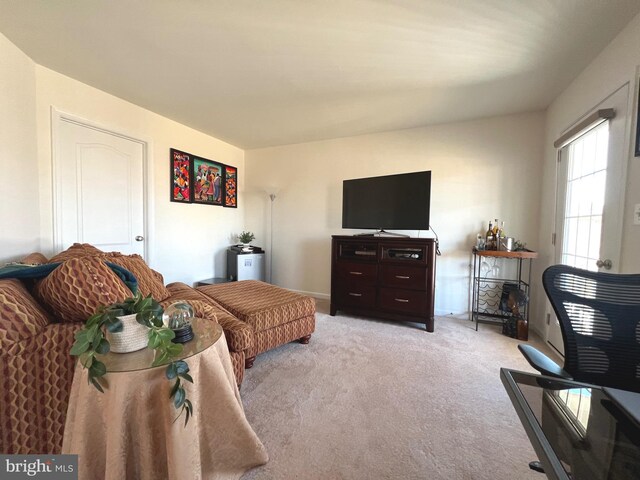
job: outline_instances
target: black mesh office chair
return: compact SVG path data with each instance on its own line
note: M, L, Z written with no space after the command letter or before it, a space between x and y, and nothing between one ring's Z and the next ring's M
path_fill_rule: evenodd
M565 360L563 369L532 346L523 344L518 347L532 366L543 374L598 385L640 392L640 274L612 274L587 271L563 265L554 265L545 270L542 278L544 288L560 323L564 344Z

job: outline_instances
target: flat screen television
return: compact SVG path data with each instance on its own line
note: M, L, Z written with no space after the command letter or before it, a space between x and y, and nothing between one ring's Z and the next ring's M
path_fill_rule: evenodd
M342 227L348 229L405 230L428 230L430 217L431 171L417 172L375 177L343 180L343 198Z

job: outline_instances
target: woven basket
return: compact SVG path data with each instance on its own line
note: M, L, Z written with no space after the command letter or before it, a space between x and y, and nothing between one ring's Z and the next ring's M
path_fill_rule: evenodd
M110 344L110 351L116 353L127 353L136 351L145 348L148 343L148 338L149 328L136 322L136 314L117 317L122 321L123 327L122 331L116 333L106 332L106 337Z

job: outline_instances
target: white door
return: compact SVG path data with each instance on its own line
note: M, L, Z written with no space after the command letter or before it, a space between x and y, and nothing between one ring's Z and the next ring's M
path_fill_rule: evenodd
M625 162L628 145L625 139L627 111L628 85L625 85L595 109L611 108L615 109L615 117L590 129L559 150L556 223L555 263L573 266L587 270L617 272L619 268L624 188ZM550 321L547 340L558 352L563 353L563 341L558 321L549 305Z
M53 116L56 127L54 131L54 235L56 251L64 250L75 242L91 244L104 251L117 251L127 254L137 253L145 258L145 200L144 175L146 144L108 131L96 128L58 114Z

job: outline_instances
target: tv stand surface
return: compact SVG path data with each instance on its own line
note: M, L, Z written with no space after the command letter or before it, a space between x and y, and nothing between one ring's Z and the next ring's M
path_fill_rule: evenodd
M330 315L334 316L338 310L356 314L425 324L427 332L433 332L434 328L435 263L436 255L435 238L415 238L360 236L332 236L332 259Z
M392 232L388 232L383 229L378 229L376 232L372 233L362 233L356 234L353 236L374 237L391 237L410 238L410 236L405 234L396 233Z

